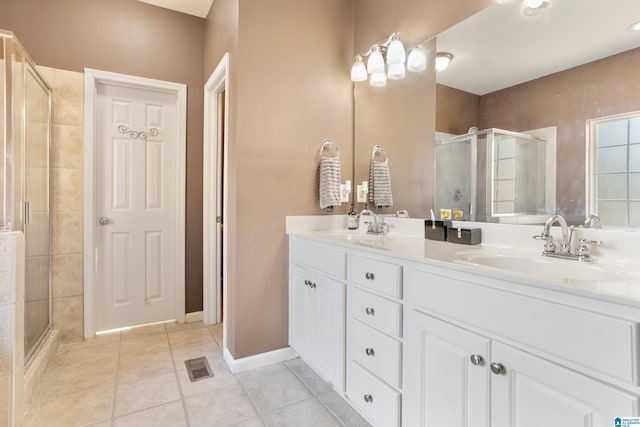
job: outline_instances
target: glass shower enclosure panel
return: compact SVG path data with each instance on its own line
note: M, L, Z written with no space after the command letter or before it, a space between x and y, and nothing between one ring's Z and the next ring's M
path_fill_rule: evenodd
M549 166L547 162L548 150L545 140L526 134L491 128L486 130L447 138L437 141L435 147L435 207L438 213L441 209L462 212L461 220L485 222L517 222L522 223L539 221L537 216L551 214L555 208L555 196L551 197L547 192L551 183L547 183Z
M25 144L24 217L25 249L25 355L26 361L35 350L42 337L48 332L50 325L50 231L49 198L49 148L50 117L49 92L47 86L28 63L25 72L25 118L24 122Z
M51 90L38 73L34 63L19 42L11 32L0 30L0 93L2 97L0 104L0 148L2 156L0 164L0 232L23 232L25 244L25 346L25 362L35 353L42 339L49 331L51 326L50 291L50 248L49 165L51 112Z

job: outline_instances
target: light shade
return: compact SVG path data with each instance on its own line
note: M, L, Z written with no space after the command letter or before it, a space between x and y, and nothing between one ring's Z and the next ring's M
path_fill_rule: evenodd
M410 50L407 60L407 70L414 72L424 71L427 67L427 53L425 49L420 45Z
M403 79L406 75L406 71L405 67L403 63L398 63L396 64L388 64L387 71L387 75L389 79L396 80Z
M522 0L520 10L522 15L529 17L535 16L543 13L549 10L552 5L551 0Z
M380 73L384 73L385 69L385 65L383 56L379 45L374 45L368 59L367 66L367 70L369 74Z
M370 85L376 87L381 87L386 86L387 82L387 77L384 71L380 72L372 73L370 79Z
M359 82L366 81L368 77L367 69L360 54L357 54L354 58L352 67L351 72L351 80L354 82Z
M396 35L390 43L388 47L387 54L387 65L396 64L403 64L406 59L406 55L404 46L400 39Z
M449 53L444 52L440 52L436 54L435 67L436 71L441 71L447 68L453 58L453 55Z

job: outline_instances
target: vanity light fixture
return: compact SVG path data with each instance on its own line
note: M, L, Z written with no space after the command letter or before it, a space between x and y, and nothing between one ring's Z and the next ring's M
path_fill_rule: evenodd
M449 65L453 58L453 55L449 53L445 52L439 52L436 54L435 67L435 68L437 72L445 70Z
M367 52L363 54L357 53L354 57L351 72L351 80L355 82L365 81L369 76L369 81L372 86L380 87L387 85L387 79L401 79L405 77L406 71L405 65L406 57L405 47L400 39L400 32L395 32L388 37L386 41L372 45ZM367 64L365 68L363 57L367 57Z
M539 15L546 12L551 8L552 4L551 0L521 0L520 14L526 17L531 17Z

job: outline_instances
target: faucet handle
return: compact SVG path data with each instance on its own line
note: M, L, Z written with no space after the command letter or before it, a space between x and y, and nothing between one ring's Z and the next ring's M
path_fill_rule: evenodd
M576 250L576 254L580 260L586 261L590 261L590 253L588 245L599 246L603 245L601 240L592 240L581 238L579 242L578 248Z

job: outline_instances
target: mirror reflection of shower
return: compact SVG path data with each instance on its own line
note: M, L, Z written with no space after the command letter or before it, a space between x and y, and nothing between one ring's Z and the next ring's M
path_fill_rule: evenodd
M555 128L547 128L525 133L514 132L492 128L480 131L471 127L466 135L436 134L435 157L435 211L459 220L526 224L541 223L550 215L555 213Z

